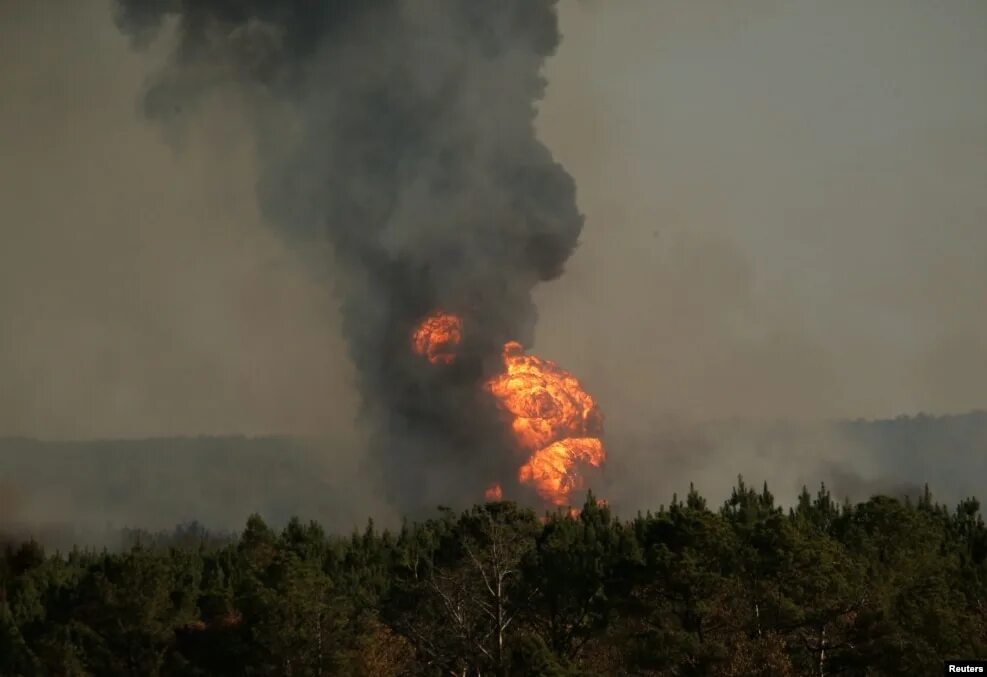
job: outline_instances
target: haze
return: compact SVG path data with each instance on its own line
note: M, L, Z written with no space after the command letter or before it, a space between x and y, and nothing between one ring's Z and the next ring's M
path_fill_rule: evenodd
M905 413L962 411L987 405L987 316L979 307L987 275L987 6L978 1L927 2L890 0L866 2L654 2L562 4L563 47L547 71L550 85L542 116L542 134L576 178L587 223L582 245L562 280L541 290L540 348L584 375L604 402L609 422L639 420L670 410L695 417L886 417Z
M580 376L605 410L610 434L640 435L658 420L805 419L958 412L987 407L987 317L980 307L987 274L987 6L976 0L835 2L563 2L559 5L564 43L547 68L548 94L540 108L539 133L577 181L579 203L587 218L580 247L563 277L538 289L537 350ZM60 439L275 433L329 436L358 445L351 367L342 341L329 271L301 260L261 221L256 203L257 166L237 108L218 96L181 141L168 137L136 111L142 86L165 47L137 54L113 25L110 2L2 0L0 7L0 288L0 434Z

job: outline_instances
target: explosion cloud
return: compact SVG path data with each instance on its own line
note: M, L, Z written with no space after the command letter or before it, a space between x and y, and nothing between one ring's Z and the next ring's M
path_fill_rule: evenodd
M602 415L593 399L584 390L576 378L550 361L524 354L523 348L518 342L508 342L504 349L505 371L485 385L513 417L511 424L518 446L531 455L519 470L518 478L521 483L532 484L540 497L548 503L558 506L570 505L570 492L583 488L582 466L600 467L606 456L601 440L596 436L602 433Z
M416 353L425 357L433 364L450 364L455 361L455 352L461 342L462 322L458 316L438 311L428 316L415 330L412 341L413 349Z
M530 291L539 282L558 277L577 243L583 220L576 207L574 182L534 134L535 104L545 91L541 68L560 41L553 0L348 0L118 0L118 24L141 46L162 32L175 44L167 65L152 77L142 102L145 115L179 131L215 91L235 91L254 127L263 172L257 194L266 219L302 249L325 240L331 247L330 264L344 317L344 328L364 405L363 418L372 429L374 462L387 472L393 500L404 510L432 507L438 501L473 501L491 487L490 481L516 482L517 462L503 451L515 445L483 383L503 372L502 349L509 340L531 346L535 314ZM433 342L413 335L420 321L440 308L455 315L457 323L435 325L449 336ZM429 360L424 362L408 344L412 336Z

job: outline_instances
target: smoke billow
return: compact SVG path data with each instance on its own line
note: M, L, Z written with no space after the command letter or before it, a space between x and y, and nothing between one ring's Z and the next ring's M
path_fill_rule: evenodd
M175 46L166 67L152 76L142 100L144 112L177 137L211 95L234 92L252 124L262 168L257 194L264 217L304 252L327 242L351 357L357 368L365 418L374 432L376 460L392 474L391 489L402 506L433 505L436 499L476 499L485 483L503 473L504 455L484 453L484 446L504 444L477 383L498 364L500 348L509 339L531 344L536 313L530 294L535 284L559 276L583 228L572 179L534 134L535 103L545 93L541 67L560 41L554 0L400 2L396 1L216 0L118 0L117 24L141 46L166 33ZM464 341L455 365L435 371L411 354L408 338L419 319L439 307L463 316Z

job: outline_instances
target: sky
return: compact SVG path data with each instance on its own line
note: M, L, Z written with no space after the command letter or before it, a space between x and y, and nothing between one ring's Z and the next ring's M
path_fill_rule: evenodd
M550 85L541 120L541 133L576 178L588 223L581 248L561 281L541 290L540 348L577 367L608 405L608 418L675 412L694 417L883 417L915 412L954 412L987 406L987 321L979 306L987 279L987 33L987 5L962 0L939 3L876 0L869 2L562 3L563 46L547 73Z
M959 412L987 406L987 316L980 306L987 280L987 5L977 0L925 0L696 2L560 0L561 48L546 66L547 94L539 109L538 133L575 179L586 222L580 247L562 277L537 289L537 351L580 376L606 412L608 429L632 433L663 419L888 417L913 412ZM243 121L219 101L178 149L159 127L141 118L137 104L147 77L167 51L163 45L135 53L113 25L109 1L0 0L0 394L0 434L62 439L198 434L324 433L356 440L356 401L328 271L303 263L261 220L256 203L257 162Z

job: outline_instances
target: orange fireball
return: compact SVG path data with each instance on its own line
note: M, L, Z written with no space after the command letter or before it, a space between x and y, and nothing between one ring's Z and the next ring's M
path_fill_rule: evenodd
M414 331L412 337L412 347L415 353L425 357L431 364L452 364L455 360L455 352L461 341L462 333L462 321L458 316L440 311L436 311L426 317Z
M599 436L602 432L602 416L595 402L574 376L551 361L525 354L521 343L510 341L503 348L504 372L486 382L485 387L511 417L511 426L518 448L529 455L518 471L518 482L532 485L541 498L554 506L568 506L571 492L585 488L581 471L587 467L600 467L606 459L606 452ZM462 321L457 315L436 310L425 318L412 334L412 350L434 364L450 364L455 361L457 349L462 339ZM500 484L493 484L484 492L487 501L501 501L503 494ZM580 511L573 509L569 514L578 515Z
M519 470L519 482L534 484L537 492L547 501L560 506L567 504L569 494L573 491L584 489L583 478L578 469L579 464L600 467L605 459L605 451L599 438L567 438L556 442L535 452Z
M491 379L486 386L503 408L513 416L512 429L519 446L531 455L519 470L518 478L521 483L532 484L539 495L548 502L558 506L568 505L570 492L584 488L581 469L587 466L598 467L605 461L606 453L599 436L602 431L602 416L591 396L587 394L574 376L551 361L525 354L521 344L509 341L504 348L505 373Z

